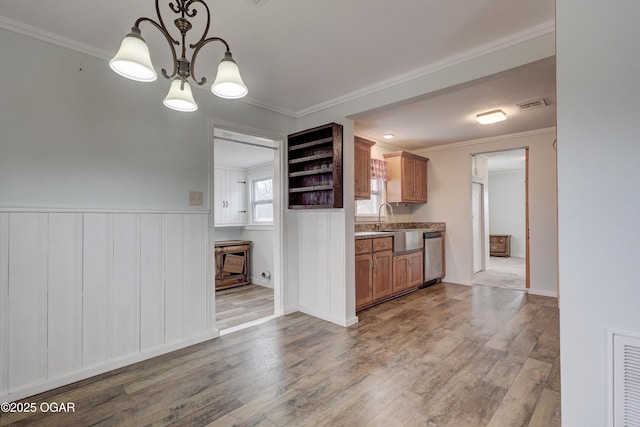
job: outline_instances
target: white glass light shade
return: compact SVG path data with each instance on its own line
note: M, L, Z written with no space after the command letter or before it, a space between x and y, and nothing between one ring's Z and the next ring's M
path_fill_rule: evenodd
M172 81L168 94L163 101L164 105L176 111L189 112L196 111L198 107L193 97L190 86L186 81L182 81L179 77Z
M211 88L212 93L222 98L235 99L244 97L248 92L247 88L241 78L238 67L229 52L227 52L219 64L216 78Z
M118 74L122 76L136 81L147 82L155 81L157 78L157 74L154 69L152 64L148 47L143 39L134 33L130 33L124 38L118 51L114 57L109 62L110 68Z
M502 110L494 110L489 112L478 114L475 119L481 124L490 124L506 120L507 116Z

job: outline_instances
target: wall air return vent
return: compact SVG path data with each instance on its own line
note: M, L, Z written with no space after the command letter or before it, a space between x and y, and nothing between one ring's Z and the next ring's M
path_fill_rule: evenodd
M640 337L636 337L614 333L613 336L613 406L613 427L640 427Z
M534 109L543 108L547 106L547 102L543 99L536 99L538 100L534 100L516 104L516 106L520 112L529 111Z

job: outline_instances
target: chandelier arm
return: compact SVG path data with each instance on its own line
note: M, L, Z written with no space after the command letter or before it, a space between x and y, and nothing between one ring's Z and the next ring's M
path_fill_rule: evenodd
M189 17L194 17L198 10L194 8L190 13L189 10L194 4L201 4L205 8L206 14L206 24L203 32L200 38L196 43L190 44L190 48L194 48L201 43L203 43L209 31L211 14L208 5L202 0L187 0L184 6L185 11Z
M174 45L179 45L179 41L175 40L169 33L164 26L161 18L159 18L162 25L149 18L141 17L135 23L134 28L137 28L139 31L139 25L143 22L147 22L151 24L160 31L167 41L170 47L172 53L173 67L173 72L169 75L164 67L161 69L161 73L165 78L170 79L176 76L178 69L178 64L176 51Z
M206 82L206 77L204 77L198 81L195 75L195 68L196 60L201 48L211 42L217 41L223 43L226 48L226 52L230 53L229 45L225 40L219 37L211 37L205 40L202 40L195 44L189 47L195 48L192 56L191 63L191 76L194 81L199 85L204 85ZM199 0L192 0L195 1Z

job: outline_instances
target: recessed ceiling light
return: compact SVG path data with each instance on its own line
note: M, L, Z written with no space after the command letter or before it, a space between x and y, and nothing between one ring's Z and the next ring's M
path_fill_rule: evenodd
M506 120L507 116L502 110L494 110L488 112L477 114L476 119L480 124L490 124Z
M396 136L394 134L390 133L386 134L385 135L384 133L383 138L388 140L390 139L392 139Z

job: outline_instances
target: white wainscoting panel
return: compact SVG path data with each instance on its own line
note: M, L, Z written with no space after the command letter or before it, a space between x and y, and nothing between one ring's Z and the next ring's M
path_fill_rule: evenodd
M9 387L13 388L36 383L46 376L47 332L47 278L48 214L29 213L10 217L9 242L9 371Z
M202 333L203 325L207 325L207 297L206 281L207 265L207 250L208 240L207 236L208 218L203 216L188 216L183 218L186 223L185 232L185 249L182 260L186 270L185 279L185 303L187 337L193 337Z
M304 312L344 326L347 322L345 309L346 301L344 265L345 261L345 229L344 212L340 210L335 212L316 211L312 212L295 212L296 218L298 269L297 273L299 309Z
M165 304L163 280L163 216L159 214L142 214L141 219L141 264L140 279L141 301L146 302L140 306L141 325L141 351L162 347L165 341Z
M185 267L182 261L185 250L184 245L184 221L181 215L168 215L164 217L164 249L165 289L165 343L172 343L181 339L180 338L186 335L185 318L186 317L184 299L184 273Z
M93 366L111 358L109 333L108 328L108 314L111 310L111 301L110 292L113 243L112 222L109 214L96 213L84 214L83 257L83 321L82 325L83 341L83 367Z
M47 309L48 319L47 323L48 331L47 347L48 351L48 372L68 372L82 368L82 239L83 221L82 214L69 214L49 213L48 264L48 300Z
M204 213L127 213L93 212L0 212L0 399L26 397L29 390L39 391L73 381L122 361L144 359L144 354L155 355L209 338L215 333L207 319L209 315L207 300L211 284L207 284L208 234L208 215Z
M9 340L8 336L9 330L9 270L8 262L9 232L9 213L0 213L0 390L6 390L10 387L8 382L9 374L9 355L8 344Z

